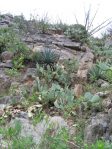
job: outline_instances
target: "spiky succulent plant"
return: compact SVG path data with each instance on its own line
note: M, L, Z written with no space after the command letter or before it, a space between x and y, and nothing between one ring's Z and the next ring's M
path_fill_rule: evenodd
M53 67L55 63L56 64L58 61L60 56L59 53L52 49L46 48L44 50L37 52L35 58L36 62L39 62L37 63L42 64L46 67L49 65L51 67Z

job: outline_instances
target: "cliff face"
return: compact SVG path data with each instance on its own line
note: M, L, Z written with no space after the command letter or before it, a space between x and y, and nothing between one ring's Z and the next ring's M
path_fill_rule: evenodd
M34 146L39 149L50 149L55 146L53 149L63 148L66 149L84 148L84 142L90 145L98 139L112 141L111 136L112 110L111 91L107 88L112 84L108 79L104 77L106 73L104 69L109 70L109 76L111 76L111 65L102 65L102 63L94 63L94 61L98 56L87 44L83 44L67 37L63 33L63 31L56 29L47 28L46 32L42 33L40 27L36 26L34 20L26 21L23 16L14 16L8 14L0 15L0 126L1 124L0 133L0 148L8 148L8 146L18 148L25 148ZM41 58L43 64L39 64L37 57L39 53ZM59 60L55 62L56 54L59 54ZM17 136L21 142L15 143ZM51 63L54 69L51 69L50 65ZM28 138L32 135L32 140ZM78 138L81 140L79 144ZM20 126L22 130L19 130ZM103 67L103 69L98 70ZM21 124L15 122L17 121ZM53 139L51 143L51 139Z

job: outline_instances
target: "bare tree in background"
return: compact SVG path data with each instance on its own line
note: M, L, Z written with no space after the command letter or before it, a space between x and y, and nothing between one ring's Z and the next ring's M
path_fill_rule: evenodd
M93 25L95 20L97 16L97 14L99 9L96 10L93 16L92 15L92 11L91 4L86 12L86 10L84 10L84 25L87 31L90 35L90 36L96 33L102 29L106 27L112 23L112 18L107 19L100 23L100 24L93 28ZM76 16L75 17L77 25L78 24L80 24Z

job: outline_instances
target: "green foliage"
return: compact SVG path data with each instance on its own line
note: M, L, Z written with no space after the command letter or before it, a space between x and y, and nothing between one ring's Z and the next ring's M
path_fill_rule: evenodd
M64 60L63 66L65 67L65 70L71 74L72 73L76 73L78 69L78 63L76 59L71 59L69 60Z
M101 111L102 109L102 99L101 101L102 97L101 99L98 95L94 95L89 92L86 92L84 96L84 100L83 104L85 105L85 110L90 110L91 108L91 111Z
M33 124L35 125L43 120L43 117L44 119L46 115L44 111L43 112L41 107L39 111L38 112L38 114L37 112L33 118Z
M31 14L31 18L30 19L31 21L30 22L32 26L33 29L34 27L34 30L40 33L44 33L43 34L47 33L50 25L49 23L49 19L47 15L48 14L43 15L42 17L38 18L38 15L33 14L35 15Z
M101 49L99 49L97 53L98 53L99 57L100 58L98 59L103 58L103 60L109 62L111 65L112 61L112 47L104 47Z
M44 136L42 141L39 146L39 149L42 149L40 148L45 149L69 149L69 144L68 146L69 139L69 135L68 131L64 128L61 128L57 134L56 132L53 136L52 133L52 125L47 131Z
M32 137L21 137L19 138L15 138L12 143L11 148L12 149L27 149L25 148L29 149L34 148L35 149L35 144L32 139Z
M104 48L105 44L105 40L103 39L96 38L92 37L89 37L89 45L90 47L93 51L96 56L97 53L96 52L100 51Z
M23 66L24 60L25 58L23 54L20 54L18 57L18 55L13 58L13 65L14 69L18 69L23 68L24 64Z
M74 80L73 76L74 77L76 72L78 68L78 64L76 60L66 60L62 63L64 64L59 64L55 65L55 70L53 71L48 67L46 71L44 68L37 64L37 73L41 80L42 77L42 79L44 78L47 83L54 82L58 82L60 85L65 86L70 86L72 81ZM68 75L69 74L71 75Z
M16 54L21 54L21 53L25 55L27 54L28 50L28 49L24 43L22 42L21 41L17 35L12 28L1 28L0 31L0 53L6 50L8 51L12 51Z
M36 99L40 102L45 105L54 105L58 108L63 109L67 107L68 105L72 105L73 104L75 100L74 99L74 94L73 90L72 90L67 87L63 88L57 83L52 83L50 86L46 84L42 84L39 79L39 77L36 82L37 82L34 90L36 91L34 92L38 92L38 97Z
M107 142L103 140L97 140L94 144L90 145L85 144L84 147L84 149L91 149L89 148L94 149L111 149L112 147L112 143Z
M89 73L90 79L91 81L95 81L102 77L102 73L104 73L102 71L97 64L95 65L90 69Z
M83 25L79 24L77 24L69 26L66 32L65 31L65 35L66 35L72 39L76 40L74 41L83 42L87 42L88 34L88 32L87 32L85 27Z
M109 64L104 62L100 62L96 63L90 70L89 73L90 79L91 81L95 81L101 78L101 79L105 79L105 74L108 70L109 68Z
M37 92L38 94L38 98L35 98L35 95L33 100L36 99L40 102L46 105L54 105L58 108L60 109L64 109L68 107L69 106L73 105L75 101L74 97L74 91L69 87L71 82L72 78L68 73L72 73L76 71L77 67L77 64L75 60L68 60L67 62L66 60L62 66L57 64L55 70L56 71L53 71L49 68L46 70L38 64L37 65L37 74L39 78L37 78L35 87L34 88L34 92ZM64 68L65 66L65 70Z
M11 149L19 149L19 148L23 149L27 148L29 149L35 145L32 139L32 137L24 137L20 136L21 130L21 123L19 121L15 121L14 126L10 126L5 128L0 128L0 133L3 137L5 140L6 144L8 144L8 148Z
M44 64L44 65L46 69L48 65L51 67L58 62L59 58L60 57L58 53L52 49L45 48L43 51L38 52L34 54L34 60L40 64Z
M71 82L71 78L72 79L70 75L67 74L71 72L64 70L66 69L61 68L63 67L59 65L58 64L54 73L53 73L54 75L53 79L57 81L57 83L58 81L60 85L65 86L69 86ZM67 68L68 68L68 67L67 66Z
M5 72L8 76L12 77L16 77L20 76L20 73L16 70L18 69L13 68L15 69L6 69Z
M94 95L89 92L86 92L84 96L85 100L93 103L95 102L99 102L100 101L100 97L98 95Z
M111 64L112 62L112 46L106 46L105 43L105 38L99 39L100 38L95 38L91 37L90 39L89 37L89 45L93 51L94 55L95 55L96 61L103 61L107 62Z
M104 75L107 81L111 83L112 83L112 68L109 68L105 73Z
M66 87L67 88L62 89L59 93L59 97L57 99L54 104L56 108L62 109L62 110L67 108L71 106L72 105L73 106L75 102L74 94L73 90L71 90Z
M56 90L56 89L52 84L52 87L46 90L43 90L41 93L41 97L43 101L45 104L47 103L51 104L49 103L53 104L55 100L56 100L58 96L58 92L60 91Z
M112 67L109 63L105 62L100 62L96 64L91 68L91 70L89 72L90 79L91 81L95 81L101 78L102 79L103 79L111 83L112 81Z
M16 121L14 127L10 127L3 129L4 128L0 128L0 134L1 134L5 137L3 138L9 139L13 139L13 138L18 136L21 131L21 123L18 121Z
M6 28L1 28L0 31L0 53L6 50L11 49L12 49L13 46L14 48L15 43L14 43L16 39L14 38L16 38L14 32L13 33L12 29Z
M38 20L37 29L38 27L39 32L44 34L45 32L46 34L49 28L49 20L46 14L45 16L44 16Z

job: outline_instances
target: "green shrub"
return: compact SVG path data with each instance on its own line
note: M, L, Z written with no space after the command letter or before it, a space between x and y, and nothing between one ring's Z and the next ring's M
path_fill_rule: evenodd
M15 70L20 69L24 67L23 62L24 64L24 60L25 58L23 54L20 54L18 57L18 55L14 57L12 62L13 64L13 66Z
M2 28L4 29L0 29L0 53L2 53L4 51L12 51L14 54L13 61L14 69L18 69L23 67L24 60L30 57L28 56L30 55L29 52L30 52L28 48L25 43L22 42L19 37L14 31L13 28Z
M13 47L15 43L14 43L16 39L15 40L15 35L13 31L11 29L7 28L1 28L0 31L0 53L6 50L12 49L12 47Z
M21 123L18 121L16 121L14 125L14 127L8 127L4 129L2 128L0 128L0 134L1 134L5 137L3 138L9 139L13 139L13 138L18 136L21 131Z
M26 54L28 50L27 46L22 42L21 41L12 28L4 28L0 29L0 53L6 50L9 51L13 51L15 53L22 53Z
M87 42L88 34L88 32L87 32L85 27L83 25L79 24L77 24L69 26L66 32L65 31L65 35L66 35L72 39L76 40L74 41L83 42Z

